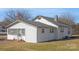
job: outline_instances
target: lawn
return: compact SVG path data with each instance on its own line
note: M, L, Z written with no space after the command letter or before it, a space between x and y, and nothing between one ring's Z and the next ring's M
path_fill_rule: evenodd
M75 50L75 51L79 50L79 39L70 39L72 40L68 40L54 41L49 42L37 43L29 43L21 41L15 41L1 40L0 43L0 50L3 51L71 51Z
M20 41L12 41L4 40L0 40L0 51L79 51L79 37L78 39L79 35L78 37L69 39L67 40L53 41L48 42L36 43L31 43ZM6 38L6 36L3 37ZM1 36L1 38L2 38L2 37Z

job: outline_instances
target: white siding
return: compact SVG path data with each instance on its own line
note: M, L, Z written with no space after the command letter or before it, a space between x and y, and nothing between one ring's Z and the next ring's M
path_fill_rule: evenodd
M70 34L67 36L71 37L72 35L72 30L73 32L72 27L69 27L70 29L69 28Z
M70 27L65 27L64 30L64 36L66 36L71 37L72 35L72 28ZM70 31L70 34L68 34L68 31Z
M11 28L16 29L20 28L23 29L21 28L25 29L25 36L22 36L23 40L29 42L35 42L33 43L37 42L37 28L31 25L23 23L23 22L19 23L18 23L8 28L7 30L8 32L8 29L13 29ZM18 39L16 35L9 35L7 32L7 39L11 40L16 39Z
M36 19L35 22L39 22L49 25L53 27L56 27L58 29L55 31L55 35L54 39L61 39L66 36L71 36L72 34L72 29L70 29L71 33L69 35L68 32L69 29L65 27L64 28L64 32L59 32L62 30L59 28L60 27L56 25L51 22L50 22L47 20L43 18L39 19ZM65 24L61 24L59 25L63 25ZM47 39L49 36L48 34ZM69 27L69 26L68 25L68 27ZM50 39L50 38L49 37L49 39Z
M41 42L45 41L54 40L56 37L55 33L57 32L50 33L50 29L48 28L44 28L44 31L46 32L42 33L42 28L38 28L37 33L37 38L38 42Z
M60 28L58 28L58 39L62 39L64 37L64 33L63 31L62 33Z
M68 35L68 28L64 27L64 32L59 32L61 31L59 27L56 25L42 18L43 19L38 20L40 19L36 19L35 21L43 23L51 26L54 27L54 32L52 33L50 33L50 28L44 28L45 32L43 34L42 32L42 28L38 28L32 25L22 22L16 24L12 26L7 29L7 39L11 40L16 39L18 39L17 35L12 35L8 34L8 29L25 29L25 35L23 36L22 37L23 40L27 42L31 42L34 43L46 41L57 39L61 39L66 36L72 36L70 35L72 34ZM72 32L72 31L70 28L71 32Z
M25 41L30 42L36 43L37 41L37 28L30 26L29 25L26 29L26 38L27 40Z
M67 28L69 27L64 27L64 32L61 32L60 28L58 28L58 39L61 39L67 36L70 37L72 34L72 30L70 28L70 34L68 34L69 29Z

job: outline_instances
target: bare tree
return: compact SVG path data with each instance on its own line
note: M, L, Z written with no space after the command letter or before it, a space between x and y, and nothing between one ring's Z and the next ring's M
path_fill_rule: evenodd
M1 22L5 25L3 26L7 25L16 20L28 20L30 17L30 15L26 9L10 9L12 10L8 10L6 13L6 17L5 15L4 21Z
M23 20L27 20L31 17L30 16L27 10L23 9L13 9L9 10L7 13L6 11L6 15L5 20L18 20L16 19Z
M63 13L63 14L59 16L59 21L69 25L71 25L75 24L75 18L72 14L68 13Z

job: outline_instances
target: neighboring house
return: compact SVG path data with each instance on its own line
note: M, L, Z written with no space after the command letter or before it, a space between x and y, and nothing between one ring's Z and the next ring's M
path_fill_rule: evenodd
M0 35L7 35L7 28L6 28L9 24L13 22L14 21L7 20L3 20L5 21L1 21L0 24Z
M7 30L4 26L0 26L0 35L7 35Z
M5 26L4 27L4 23L3 25L1 21L0 24L0 35L7 35L7 30Z
M9 25L8 24L7 31L7 39L10 40L16 40L14 39L19 40L23 40L27 42L38 43L36 42L41 42L45 41L54 40L62 39L66 37L70 37L72 34L72 28L69 26L65 24L57 22L58 19L56 18L57 19L42 16L37 16L33 21L29 21L17 20Z

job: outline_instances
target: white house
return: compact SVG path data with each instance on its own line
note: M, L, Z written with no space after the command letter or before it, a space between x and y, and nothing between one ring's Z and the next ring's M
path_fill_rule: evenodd
M31 42L34 43L46 41L52 40L56 40L61 39L66 37L70 37L72 34L72 28L69 26L64 24L58 23L57 23L56 19L42 16L38 16L33 20L35 21L27 21L17 20L9 25L8 24L7 33L7 39L10 40L15 40L13 39L18 40L23 40L27 42Z

